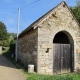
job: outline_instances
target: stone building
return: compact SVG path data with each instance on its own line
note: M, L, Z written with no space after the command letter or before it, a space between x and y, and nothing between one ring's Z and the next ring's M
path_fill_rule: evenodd
M75 71L80 68L80 29L79 25L80 26L78 22L72 13L70 9L67 5L65 1L62 2L54 8L40 18L36 21L33 23L21 33L20 33L19 37L18 48L19 49L18 54L18 58L27 68L28 64L34 64L36 72L42 74L58 74L67 73Z

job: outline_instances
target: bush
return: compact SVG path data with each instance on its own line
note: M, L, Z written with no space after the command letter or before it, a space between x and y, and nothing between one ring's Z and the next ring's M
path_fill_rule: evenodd
M0 42L0 46L3 46L3 42L1 40Z
M15 40L12 40L10 43L10 51L13 53L15 53L15 42L16 44Z
M3 40L3 46L5 47L9 47L9 41L7 40Z
M9 47L9 41L7 40L2 40L4 41L0 41L0 46L7 47Z

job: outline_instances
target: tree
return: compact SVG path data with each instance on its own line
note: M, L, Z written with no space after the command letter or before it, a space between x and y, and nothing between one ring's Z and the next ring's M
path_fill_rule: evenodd
M8 33L10 37L16 38L14 37L16 37L16 33Z
M2 46L6 44L8 42L4 42L8 40L9 36L6 29L6 25L0 21L0 46Z
M0 21L0 41L6 40L10 37L9 36L6 29L6 25Z
M76 0L76 3L77 7L80 7L80 0Z
M74 6L76 7L71 7L71 10L78 21L80 24L80 7Z
M76 6L72 7L70 7L72 12L80 24L80 0L76 0Z

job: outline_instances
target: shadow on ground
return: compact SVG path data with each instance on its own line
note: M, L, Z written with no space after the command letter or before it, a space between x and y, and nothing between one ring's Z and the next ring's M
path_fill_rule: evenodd
M14 57L12 57L12 53L9 51L3 51L1 55L0 53L0 66L3 66L13 68L24 69L24 67L22 66L25 66L18 61L16 62Z
M4 66L8 67L15 68L12 63L8 60L7 61L7 57L6 59L3 55L0 55L0 66Z

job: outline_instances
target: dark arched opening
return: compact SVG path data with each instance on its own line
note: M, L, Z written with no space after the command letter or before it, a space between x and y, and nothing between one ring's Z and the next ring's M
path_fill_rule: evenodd
M74 56L73 58L74 52L73 53L74 50L73 45L74 47L74 42L71 35L67 32L65 31L60 31L62 32L58 32L55 36L53 40L54 45L53 46L53 56L54 54L53 61L53 73L61 74L62 73L68 73L73 71L74 67Z
M60 32L56 34L54 38L53 43L57 43L66 44L70 44L70 42L66 34L62 32Z

